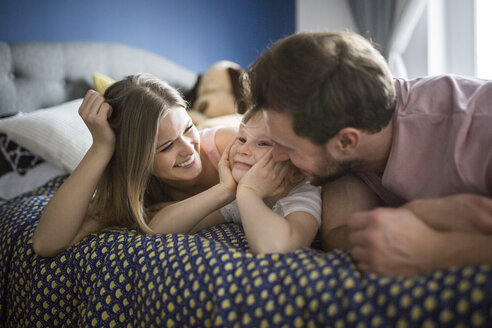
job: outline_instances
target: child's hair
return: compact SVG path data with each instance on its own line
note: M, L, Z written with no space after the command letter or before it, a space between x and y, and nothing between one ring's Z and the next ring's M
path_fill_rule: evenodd
M104 226L127 227L134 227L142 232L149 233L153 232L148 225L145 207L147 198L154 197L155 190L150 191L149 185L152 179L156 180L151 173L156 149L158 129L162 117L168 110L178 107L186 108L186 104L179 92L168 84L148 74L139 74L124 78L110 86L103 95L112 108L112 114L108 120L116 136L116 141L114 153L101 178L92 201L92 211L89 215L100 222Z
M240 124L243 126L249 122L249 121L258 119L258 117L263 115L263 111L261 110L250 109L245 111L244 115L242 116ZM292 172L288 177L287 182L292 185L298 183L304 179L303 175L298 168L291 164L292 166Z
M242 116L240 124L243 125L244 125L249 121L256 118L260 115L264 115L263 114L261 110L257 111L253 110L248 110L246 111L245 111L243 116Z

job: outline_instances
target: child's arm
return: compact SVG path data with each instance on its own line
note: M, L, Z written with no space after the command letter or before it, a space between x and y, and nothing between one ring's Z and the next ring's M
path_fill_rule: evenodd
M314 216L306 212L294 212L288 215L284 218L267 207L263 201L254 191L245 188L238 191L237 200L244 230L253 253L286 253L302 247L309 247L314 239L318 228L318 224Z
M79 113L88 127L93 137L93 143L79 165L65 181L49 202L43 212L33 236L33 249L39 256L54 256L74 243L95 229L97 225L93 222L89 222L85 220L87 214L89 203L98 182L114 151L115 138L114 134L106 118L111 114L111 107L105 102L102 95L93 90L89 89L80 108Z
M149 225L152 230L156 233L164 234L169 233L194 233L201 229L217 224L225 222L218 209L234 200L236 188L236 183L233 178L229 166L229 152L232 142L224 151L218 165L219 171L220 183L200 193L182 201L177 202L165 207L155 214Z
M244 230L253 253L272 253L277 252L286 253L301 247L307 247L311 245L318 229L318 223L312 214L300 210L283 217L274 212L264 204L263 198L267 197L279 192L282 188L282 184L289 169L288 162L274 163L271 153L268 153L243 176L239 184L236 197Z

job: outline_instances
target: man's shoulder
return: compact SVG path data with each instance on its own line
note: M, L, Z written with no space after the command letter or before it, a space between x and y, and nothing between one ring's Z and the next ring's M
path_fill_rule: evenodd
M397 92L397 113L398 117L420 115L427 116L463 114L467 113L473 115L478 111L492 114L492 81L473 77L468 77L457 75L448 74L446 75L441 75L421 77L410 80L399 79L395 79L395 85Z
M442 75L423 76L410 79L395 78L394 80L396 89L401 92L405 91L409 93L418 92L424 94L433 94L436 98L441 95L436 91L441 91L454 92L458 91L467 94L471 94L478 89L483 87L492 88L492 80L490 80L474 77L464 76L453 74L444 74Z

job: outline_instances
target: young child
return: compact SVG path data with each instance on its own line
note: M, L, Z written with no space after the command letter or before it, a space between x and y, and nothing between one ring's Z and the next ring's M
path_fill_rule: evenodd
M255 253L286 253L301 247L309 247L313 241L320 224L321 208L320 188L313 186L306 181L290 162L275 162L272 157L272 143L268 136L263 116L261 111L254 112L248 111L243 117L236 139L229 149L225 150L217 166L221 179L220 184L229 185L233 182L237 182L236 200L216 211L198 222L169 216L168 220L155 220L160 223L156 230L171 233L186 231L192 233L213 225L228 222L242 223L251 250ZM195 200L193 207L198 208L209 205ZM230 188L219 188L216 190L230 190ZM155 218L160 217L160 210Z
M309 247L314 239L320 224L321 210L320 188L311 185L290 162L274 162L272 156L272 142L268 136L262 112L246 112L238 132L238 136L230 151L229 159L234 179L238 184L235 201L222 208L221 212L226 220L242 224L250 246L253 252L257 253L288 252L301 247Z

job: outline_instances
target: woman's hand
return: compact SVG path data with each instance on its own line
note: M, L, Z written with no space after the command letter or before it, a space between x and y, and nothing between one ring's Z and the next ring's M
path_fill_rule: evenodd
M86 94L82 103L79 109L79 114L83 119L91 134L93 139L93 147L103 147L113 152L115 145L115 136L114 132L110 126L108 120L112 112L112 108L105 100L101 94L93 90L89 90Z
M269 151L242 177L237 189L247 188L255 192L259 197L263 198L277 195L283 192L286 188L285 179L288 173L291 172L291 167L289 161L279 162L275 162L271 151Z
M226 147L224 151L218 164L218 171L220 180L220 184L224 187L227 192L235 195L236 192L237 184L232 175L230 166L229 155L231 147L234 141Z

